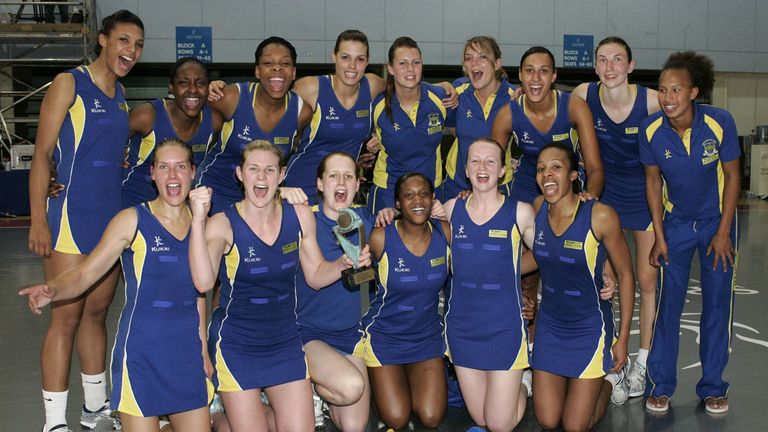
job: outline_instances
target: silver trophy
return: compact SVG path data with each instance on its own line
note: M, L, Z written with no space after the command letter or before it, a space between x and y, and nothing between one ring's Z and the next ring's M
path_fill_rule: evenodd
M337 220L337 226L333 227L333 232L339 244L344 252L353 264L353 268L342 271L342 280L345 287L349 290L358 290L362 284L375 280L375 273L373 269L369 267L358 267L358 261L361 251L365 246L366 242L365 233L365 228L362 220L358 214L353 210L348 208L339 209L339 216ZM357 229L358 237L358 244L353 243L348 239L347 235L356 231Z

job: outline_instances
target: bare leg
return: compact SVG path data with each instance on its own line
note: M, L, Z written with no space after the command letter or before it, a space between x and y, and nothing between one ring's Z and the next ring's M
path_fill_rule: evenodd
M320 340L313 340L304 345L304 350L306 354L310 375L315 386L315 389L319 396L330 404L344 406L353 404L360 399L365 385L362 375L356 366L332 347Z
M262 432L267 431L267 424L263 408L261 402L261 390L257 388L244 391L236 392L221 392L220 394L226 411L230 429L233 432L248 432L253 431Z
M447 386L444 359L440 357L406 365L406 373L409 384L413 411L419 419L423 426L430 428L437 428L445 415L447 408Z
M368 368L373 399L379 419L392 429L399 430L408 424L412 410L409 388L405 365L386 365L384 366Z
M468 411L472 419L478 426L485 427L486 423L484 415L484 410L487 381L488 378L485 371L458 366L454 366L462 395Z
M601 389L606 385L610 387L610 384L605 381L603 377L588 379L569 378L565 404L562 417L562 425L564 430L569 432L574 431L586 431L592 428L599 419L595 416ZM605 406L602 411L604 414Z
M158 416L148 417L143 417L135 416L120 412L120 417L122 425L122 430L125 432L160 432L159 424Z
M211 428L210 417L208 407L206 406L197 409L179 413L169 415L171 424L174 430L188 432L210 432Z
M653 232L641 231L632 231L636 249L636 271L640 289L640 348L649 350L651 341L653 324L656 305L657 269L650 265L648 257L655 240Z
M351 405L343 406L329 405L331 419L338 428L345 432L361 432L365 430L368 421L370 410L370 386L368 380L368 376L365 364L361 358L351 355L347 355L346 359L354 365L362 375L364 384L362 394L358 401Z
M308 431L314 429L314 419L312 393L311 387L309 379L303 379L265 388L265 391L268 397L275 416L276 431Z
M567 384L567 378L547 372L539 370L533 370L533 399L535 416L540 426L546 430L554 430L560 425L563 415L565 403Z

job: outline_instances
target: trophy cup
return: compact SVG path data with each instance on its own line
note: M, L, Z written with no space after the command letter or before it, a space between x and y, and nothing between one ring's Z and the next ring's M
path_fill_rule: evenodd
M333 227L333 232L345 254L353 263L353 268L342 271L342 280L346 288L351 291L359 289L362 284L375 280L375 271L371 268L358 268L358 261L360 253L365 245L365 227L359 215L353 210L348 208L339 209L339 216L337 222L337 226ZM359 239L358 244L355 244L348 239L346 235L355 231L357 230Z

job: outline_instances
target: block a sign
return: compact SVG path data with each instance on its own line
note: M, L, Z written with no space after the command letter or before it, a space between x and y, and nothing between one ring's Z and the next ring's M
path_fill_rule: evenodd
M591 35L572 35L564 34L563 53L563 67L586 68L590 68L594 67L593 50L594 52L594 37Z
M183 57L194 57L203 62L208 63L212 62L212 31L210 26L206 27L176 27L176 58L177 60Z

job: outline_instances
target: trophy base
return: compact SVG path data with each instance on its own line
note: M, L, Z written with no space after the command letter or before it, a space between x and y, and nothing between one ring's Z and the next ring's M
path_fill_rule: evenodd
M361 269L350 269L342 270L342 280L345 288L351 291L355 291L359 290L361 285L371 281L375 281L375 273L373 268Z

